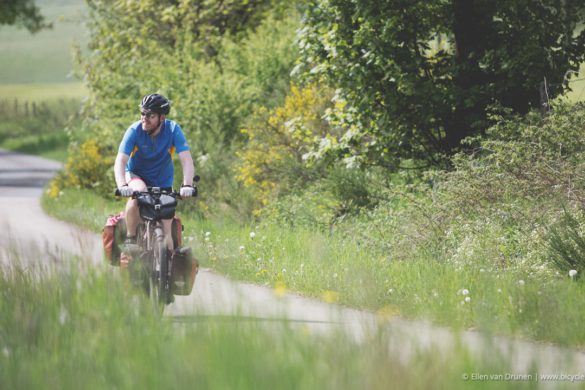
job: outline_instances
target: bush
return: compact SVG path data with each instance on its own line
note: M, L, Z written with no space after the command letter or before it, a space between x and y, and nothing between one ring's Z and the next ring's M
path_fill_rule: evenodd
M459 267L471 266L501 271L516 268L537 274L553 273L556 267L577 267L573 260L580 252L579 241L581 225L561 217L565 211L576 216L585 198L585 139L582 129L585 118L585 106L564 104L557 102L553 113L547 117L535 112L523 118L499 118L498 124L490 129L488 139L470 140L476 147L472 153L461 153L453 158L453 169L449 171L429 171L418 185L390 185L377 207L342 226L350 236L357 237L362 244L374 248L391 260L423 259L450 262ZM550 233L551 226L556 226L556 232ZM554 246L550 251L550 239Z
M57 197L64 188L93 189L104 195L111 195L111 189L114 187L113 170L114 159L110 151L101 146L96 139L90 138L78 146L74 144L71 146L69 156L64 171L60 172L51 183L48 190L48 195L53 198Z
M304 155L308 153L313 142L331 131L321 116L330 102L331 92L312 85L303 88L293 85L289 96L287 96L283 105L270 110L264 107L260 108L243 132L249 139L243 151L238 154L242 162L236 167L238 181L255 192L259 203L264 206L281 194L287 194L294 188L305 188L308 184L323 176L325 171L322 165L309 166L304 159Z
M548 238L549 248L549 256L553 263L561 270L565 272L572 270L578 270L580 275L585 269L585 217L582 212L570 212L565 210L560 220L551 227Z

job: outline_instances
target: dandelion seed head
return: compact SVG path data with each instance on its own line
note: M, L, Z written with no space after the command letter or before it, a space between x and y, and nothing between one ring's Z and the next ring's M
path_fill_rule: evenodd
M569 276L572 278L576 276L577 274L577 270L571 269L569 272Z
M252 239L254 239L256 235L256 233L254 232L250 232L249 237Z

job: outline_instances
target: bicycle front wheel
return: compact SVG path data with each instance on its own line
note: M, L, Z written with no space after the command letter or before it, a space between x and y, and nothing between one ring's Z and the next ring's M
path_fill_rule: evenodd
M152 271L150 281L150 294L151 300L157 309L161 309L169 302L170 294L170 287L168 279L169 262L166 245L162 228L156 228L154 233Z

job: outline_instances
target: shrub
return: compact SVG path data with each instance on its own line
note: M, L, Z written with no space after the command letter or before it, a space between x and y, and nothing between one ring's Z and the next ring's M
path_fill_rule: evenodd
M64 171L57 175L50 185L48 195L54 198L58 196L60 191L66 188L77 188L94 189L104 195L111 194L111 189L114 185L113 170L112 171L114 160L110 151L101 146L96 139L90 138L78 146L74 144L71 146L68 159L65 165Z
M263 107L257 110L253 119L242 131L249 139L243 151L238 154L242 162L236 167L237 180L257 193L258 202L264 206L280 194L285 194L295 187L304 188L307 184L323 176L323 167L318 165L309 166L304 160L304 155L309 152L311 144L332 131L322 118L322 114L330 103L331 91L322 89L315 85L310 85L304 88L292 85L290 94L286 98L283 105L272 110Z
M585 217L582 212L572 212L565 210L560 220L551 227L548 238L549 250L549 256L553 263L562 271L576 270L580 273L585 270Z
M461 153L452 160L453 169L449 171L429 171L419 185L390 185L377 207L342 227L347 230L347 234L358 238L362 244L377 249L389 259L398 260L421 259L451 262L459 267L472 266L502 270L520 268L530 273L543 274L554 272L554 267L578 267L574 260L580 256L581 219L577 224L566 217L562 218L564 211L576 216L585 198L585 138L583 134L585 119L585 105L572 105L556 102L553 113L547 116L532 113L524 118L499 118L499 123L488 131L489 138L470 140L476 147L472 153Z

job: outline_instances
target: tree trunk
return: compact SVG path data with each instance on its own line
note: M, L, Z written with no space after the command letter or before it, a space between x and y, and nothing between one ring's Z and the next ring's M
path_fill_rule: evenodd
M485 114L484 109L490 96L483 96L480 87L486 84L487 75L480 69L479 62L484 55L492 30L491 24L494 13L494 6L492 0L453 0L453 30L455 41L455 65L456 69L454 81L456 88L456 98L452 116L446 125L446 136L443 146L446 153L452 151L460 145L461 140L482 130L481 123L485 121Z

